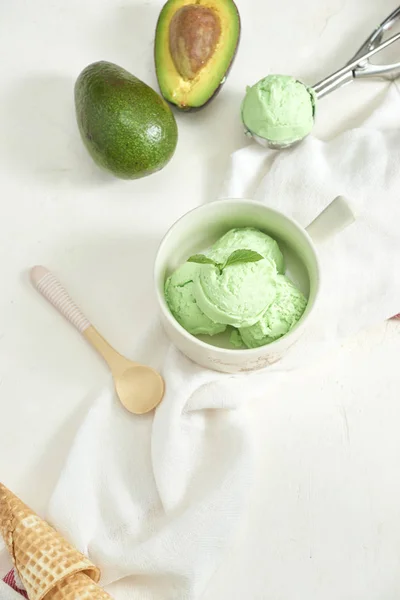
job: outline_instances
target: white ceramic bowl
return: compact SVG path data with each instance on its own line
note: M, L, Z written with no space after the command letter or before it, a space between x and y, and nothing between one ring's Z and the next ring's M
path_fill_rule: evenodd
M155 263L155 283L162 323L171 341L187 356L195 362L207 368L228 373L236 373L261 369L280 360L285 353L299 338L310 319L317 299L320 282L320 268L316 249L308 232L289 217L258 202L247 200L219 200L201 206L187 213L172 226L163 239L159 248ZM267 345L253 349L233 349L229 347L229 331L212 337L208 336L195 337L187 332L175 319L168 308L164 294L164 285L167 277L191 255L203 251L231 228L248 226L258 228L277 240L286 260L286 273L304 293L308 299L307 307L301 319L292 330L281 338ZM334 220L332 209L328 216L323 213L311 226L316 237L326 237L328 221L330 232L345 227L343 209L343 199L338 198L330 206L336 202ZM338 209L341 214L337 223Z

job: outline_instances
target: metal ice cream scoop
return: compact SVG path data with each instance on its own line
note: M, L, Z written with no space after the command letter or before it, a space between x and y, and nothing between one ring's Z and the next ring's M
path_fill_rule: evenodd
M380 77L388 79L393 79L400 75L400 62L386 65L379 65L371 63L369 59L389 46L400 39L400 33L396 34L385 41L382 41L384 35L400 18L400 7L399 5L366 40L348 63L343 67L312 86L318 100L333 91L359 78ZM290 147L300 142L303 138L292 141L284 142L279 142L262 137L247 129L248 134L256 140L262 146L277 149L282 149Z

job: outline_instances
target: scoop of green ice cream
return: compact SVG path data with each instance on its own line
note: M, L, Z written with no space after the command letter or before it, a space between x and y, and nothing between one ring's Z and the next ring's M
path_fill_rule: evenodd
M239 249L249 249L257 252L264 257L272 260L275 264L279 273L284 273L284 259L277 242L272 238L258 229L248 227L233 229L229 231L216 242L213 245L206 254L217 261L222 262L227 259L232 252Z
M244 327L252 325L257 322L268 307L275 300L277 271L275 265L270 259L263 259L256 262L233 264L224 268L221 273L219 268L212 265L203 265L203 268L198 270L194 284L194 296L199 307L212 321L238 327Z
M250 327L244 327L240 328L240 333L243 341L248 348L255 348L269 343L281 337L290 331L302 316L307 305L307 300L300 290L284 275L278 275L276 283L276 296L274 301L269 307L258 322Z
M314 120L316 97L313 90L291 76L275 75L269 75L251 87L247 87L247 92L242 104L242 121L249 131L268 140L285 144L294 142L303 138L309 134L314 124Z
M203 334L214 335L225 331L227 325L214 322L201 311L196 302L193 292L194 280L198 272L203 266L192 263L185 263L178 268L167 280L165 286L165 297L172 314L181 325L190 333L194 335Z
M241 337L240 333L237 329L233 329L230 335L230 336L229 340L232 347L236 349L244 349L246 348Z

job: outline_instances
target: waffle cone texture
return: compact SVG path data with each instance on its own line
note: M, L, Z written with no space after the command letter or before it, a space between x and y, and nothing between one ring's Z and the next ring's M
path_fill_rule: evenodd
M108 593L100 587L88 576L83 572L79 572L62 580L46 595L45 600L112 600Z
M30 600L110 600L110 596L101 588L97 584L100 577L100 570L82 554L72 546L54 529L36 514L0 482L0 533L3 537L18 574L26 590Z

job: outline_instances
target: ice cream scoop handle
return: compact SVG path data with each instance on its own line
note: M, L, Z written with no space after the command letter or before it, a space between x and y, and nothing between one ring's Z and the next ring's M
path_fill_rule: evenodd
M314 219L306 229L314 242L321 242L335 235L355 221L355 216L351 208L348 200L342 196L338 196Z
M65 289L54 275L43 266L34 266L31 270L30 274L32 283L42 296L46 299L81 333L82 333L90 327L90 323L78 307L72 300Z
M374 55L380 52L395 42L400 41L400 33L396 34L379 45L371 48L366 52L360 55L359 54L342 68L327 77L313 86L314 91L319 98L334 90L347 80L344 76L352 71L356 72L359 65ZM339 86L332 85L335 81L341 82ZM382 70L384 73L388 71L383 67ZM376 70L379 74L379 65ZM355 73L351 76L353 77Z

